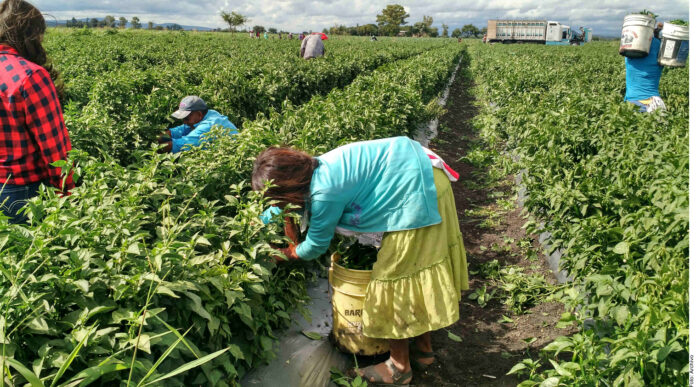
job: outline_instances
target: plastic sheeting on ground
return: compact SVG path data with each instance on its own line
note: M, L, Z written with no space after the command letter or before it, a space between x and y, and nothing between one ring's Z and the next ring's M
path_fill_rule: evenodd
M308 322L298 313L292 316L296 323L286 331L280 334L277 357L267 365L256 369L245 376L241 382L242 386L276 387L280 386L289 387L318 387L331 386L330 377L330 370L333 366L344 371L352 362L352 356L342 353L329 341L328 336L332 328L332 309L330 301L328 279L319 277L318 282L307 287L311 301L307 307L313 321ZM321 340L314 340L304 336L303 331L316 332L322 336Z

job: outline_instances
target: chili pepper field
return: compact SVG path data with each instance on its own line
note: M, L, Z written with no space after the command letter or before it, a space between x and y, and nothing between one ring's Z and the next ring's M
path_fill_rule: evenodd
M528 315L541 303L554 302L564 305L554 324L573 328L571 334L554 337L533 351L518 350L511 359L494 352L481 355L506 367L497 377L527 386L586 385L686 385L688 370L688 69L665 70L660 89L668 111L643 115L623 101L624 73L617 42L594 42L581 47L490 45L453 39L408 38L382 39L330 37L326 42L326 57L306 62L298 56L300 41L251 39L245 34L183 32L50 30L44 44L64 84L63 111L74 149L70 162L58 164L74 172L77 188L63 198L46 189L28 204L29 225L11 225L0 219L0 382L9 385L238 385L241 377L274 357L276 339L308 301L306 284L326 270L326 261L272 264L273 246L286 243L279 225L264 225L258 217L270 204L249 187L254 156L270 145L286 144L317 155L349 142L413 134L445 110L436 102L459 62L455 84L463 85L471 113L438 129L455 137L477 136L476 146L465 144L461 151L435 140L437 150L469 165L480 164L487 177L506 181L518 174L527 191L525 228L531 240L541 231L551 232L551 249L563 250L562 267L574 279L564 286L542 280L534 289L525 281L534 278L509 268L494 273L469 245L476 286L485 282L489 288L474 286L462 299L463 315L480 296L515 319ZM185 95L198 95L240 129L233 138L215 130L208 146L175 155L156 154L157 135L178 122L168 117ZM464 385L465 376L444 370L441 377L415 375L414 385ZM442 363L466 345L467 326L455 325L450 332L465 342L445 341L448 351L436 353ZM475 240L464 213L459 213L465 240ZM444 107L450 115L464 108L454 99ZM463 175L460 185L481 183ZM466 368L459 360L453 367Z
M529 196L524 205L530 216L525 226L529 233L551 232L550 250L562 249L561 266L573 280L554 296L567 307L559 325L577 327L578 333L558 338L542 348L537 358L524 357L510 371L528 378L522 386L586 385L591 386L679 386L688 384L688 194L689 68L665 69L659 88L668 111L641 115L631 105L622 101L625 87L623 57L617 55L617 43L595 42L581 47L556 49L538 46L470 45L471 67L479 111L472 123L490 148L505 154L499 161L508 173L518 173Z
M299 41L256 41L228 35L184 33L48 33L45 46L65 81L64 116L76 151L71 154L78 186L69 197L57 197L50 191L30 203L30 226L0 225L0 320L0 337L7 380L14 384L121 383L125 385L232 385L249 369L273 356L274 330L289 326L291 312L303 306L309 265L298 264L275 268L269 261L272 241L281 245L280 229L264 226L257 218L267 205L248 187L253 159L263 149L274 144L290 144L317 155L347 142L407 134L439 113L438 105L431 104L464 54L464 46L448 40L406 40L394 44L350 39L327 42L327 58L310 62L298 58ZM242 129L233 140L222 135L213 146L178 156L155 154L153 145L183 95L198 94Z

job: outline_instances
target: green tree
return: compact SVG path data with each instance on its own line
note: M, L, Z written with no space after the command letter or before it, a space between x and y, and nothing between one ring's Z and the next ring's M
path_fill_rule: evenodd
M443 23L442 26L442 36L445 37L449 37L448 30L449 26Z
M268 29L268 32L271 34L277 34L278 32L277 28L272 27Z
M115 20L114 16L110 15L106 15L104 18L104 23L105 27L113 28L115 25Z
M414 23L412 33L418 35L422 36L429 35L432 28L431 27L433 23L433 16L423 16L422 21Z
M142 26L141 22L140 24L140 20L138 17L134 16L131 20L131 25L133 29L140 29Z
M126 18L122 16L123 17L119 17L119 22L118 24L119 28L125 28L127 24L127 20Z
M400 26L406 24L406 20L410 15L405 10L403 6L398 4L389 4L382 11L382 13L377 15L376 20L381 30L387 35L395 35L398 33Z
M329 33L333 35L346 35L350 34L350 28L344 25L339 25L337 24L332 27L329 28L328 33Z
M147 29L150 30L154 29L154 23L152 21L148 21L147 25Z
M266 31L264 26L257 25L253 27L253 32L256 33L258 33L257 32L261 34Z
M456 28L452 31L451 36L451 37L455 38L459 38L461 35L461 30L458 28Z
M366 25L361 25L357 27L356 26L357 34L361 36L366 36L377 35L379 32L378 26L375 24L364 24Z
M247 23L250 19L239 13L231 11L230 12L220 11L220 15L225 23L227 23L230 31L236 31L236 27L241 26Z
M94 28L98 27L99 22L98 19L94 18L90 18L92 19L89 19L89 27Z
M479 29L475 26L471 24L466 24L468 25L463 26L461 30L462 32L462 36L465 37L474 37L476 36L480 33Z

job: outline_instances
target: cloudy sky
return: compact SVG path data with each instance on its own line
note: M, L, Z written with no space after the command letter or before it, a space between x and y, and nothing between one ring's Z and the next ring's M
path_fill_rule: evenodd
M376 16L386 5L395 3L403 5L409 14L408 25L421 20L424 15L432 16L436 27L447 24L451 30L469 23L482 27L486 25L486 20L498 18L538 18L555 20L575 27L590 26L596 35L619 36L623 16L632 11L648 9L659 15L658 20L688 19L689 11L688 0L663 1L623 0L609 1L581 0L432 0L428 1L338 0L200 0L194 1L166 0L28 0L43 12L50 14L60 20L73 18L102 17L107 14L129 18L137 15L142 22L171 23L210 27L225 27L219 15L220 10L237 11L250 18L250 25L261 25L290 31L317 30L339 24L349 25L375 23Z

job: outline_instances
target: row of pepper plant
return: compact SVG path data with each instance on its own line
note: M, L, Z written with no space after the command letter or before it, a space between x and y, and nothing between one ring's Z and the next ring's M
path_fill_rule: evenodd
M214 131L215 140L206 147L176 155L159 155L152 149L131 151L134 162L126 166L107 152L96 156L77 148L64 168L72 168L80 185L64 198L45 190L28 204L29 226L11 225L0 218L0 332L2 382L12 385L85 385L90 383L132 385L237 385L245 372L273 357L276 333L292 323L291 314L307 302L305 282L312 277L311 264L300 262L276 267L269 258L275 252L270 246L285 241L276 225L263 225L257 217L270 204L249 188L250 173L255 155L268 146L287 142L314 155L351 141L408 134L439 113L435 100L465 49L457 44L431 49L407 59L392 62L357 78L349 85L315 97L300 106L284 100L279 112L260 113L257 120L245 121L239 134L231 138ZM167 112L177 106L173 98Z
M324 94L347 85L358 75L393 61L407 58L427 50L449 44L443 40L429 40L422 42L409 40L369 42L364 39L342 39L333 37L325 42L326 56L319 60L308 61L299 57L300 42L296 40L259 40L232 34L136 31L109 33L115 30L85 34L79 30L74 32L53 32L47 36L46 47L56 67L61 71L66 93L64 100L65 119L75 146L94 155L105 153L115 157L124 165L131 163L133 150L147 149L161 131L174 123L169 116L176 105L185 95L199 95L212 107L228 117L239 127L245 119L255 119L258 113L280 109L285 99L299 105L317 94Z
M625 78L623 57L618 56L618 42L595 42L581 47L518 46L469 44L480 110L474 125L493 148L508 155L508 160L522 176L529 195L525 206L531 216L526 229L535 232L549 231L552 236L551 250L559 249L563 252L562 267L573 279L559 299L568 307L559 324L577 327L577 334L558 338L543 349L539 358L523 360L509 371L526 377L521 386L585 385L590 386L682 386L688 384L688 111L689 68L665 69L659 88L668 110L643 115L632 105L623 101Z

